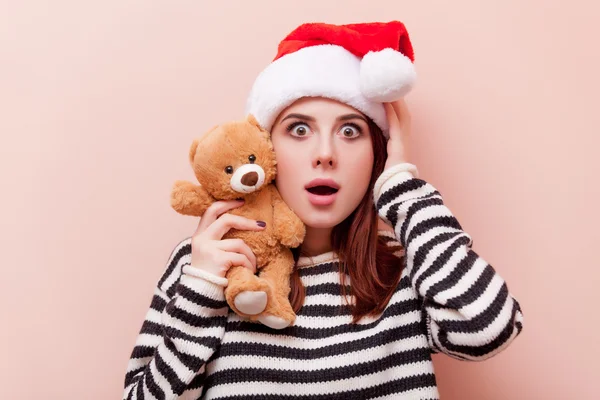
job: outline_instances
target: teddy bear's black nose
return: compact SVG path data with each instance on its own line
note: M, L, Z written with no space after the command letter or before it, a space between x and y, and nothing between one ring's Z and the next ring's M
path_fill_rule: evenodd
M243 175L241 179L241 183L246 186L254 186L258 181L258 175L256 172L252 171Z

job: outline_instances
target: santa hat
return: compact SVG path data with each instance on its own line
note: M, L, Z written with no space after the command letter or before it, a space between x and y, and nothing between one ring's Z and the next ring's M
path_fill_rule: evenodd
M337 25L321 23L309 23L300 25L280 42L277 54L272 63L265 68L255 80L246 104L246 112L253 115L264 129L270 130L279 113L296 100L306 96L331 98L352 106L372 119L388 137L388 126L383 103L399 100L411 90L416 80L413 49L405 25L398 21L386 22Z

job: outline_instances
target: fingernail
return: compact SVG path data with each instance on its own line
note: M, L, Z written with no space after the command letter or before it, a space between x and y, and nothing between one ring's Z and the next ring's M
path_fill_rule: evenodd
M256 222L258 226L263 227L267 226L266 225L266 222L262 221L258 221Z

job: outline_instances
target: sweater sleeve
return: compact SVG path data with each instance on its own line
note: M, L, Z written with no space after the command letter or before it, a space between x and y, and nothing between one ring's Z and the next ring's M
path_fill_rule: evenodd
M506 283L493 267L472 249L473 241L469 234L463 231L461 225L444 204L441 194L430 184L418 177L418 172L413 164L405 163L388 168L375 182L374 199L379 216L394 228L394 233L404 250L404 260L412 287L422 300L428 333L428 340L433 352L442 352L454 358L466 360L482 360L491 357L506 348L522 330L523 316L519 303L510 293Z
M202 391L206 364L219 345L224 334L228 311L228 307L224 296L224 287L210 280L201 278L189 264L191 259L191 237L179 243L172 252L166 265L166 269L156 286L150 305L143 322L128 363L124 383L123 399L157 399L199 398Z

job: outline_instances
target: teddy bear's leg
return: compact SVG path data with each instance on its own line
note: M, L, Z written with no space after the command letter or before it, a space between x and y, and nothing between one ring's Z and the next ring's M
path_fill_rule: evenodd
M226 299L231 308L238 314L247 315L255 315L260 313L265 309L271 288L269 287L268 283L256 276L246 267L237 266L231 268L228 272L227 277L229 282L225 292Z
M256 319L262 323L274 329L282 329L293 324L296 317L288 298L290 290L290 277L294 264L293 256L289 249L285 249L260 270L260 277L266 280L270 284L273 289L269 298L265 310Z

